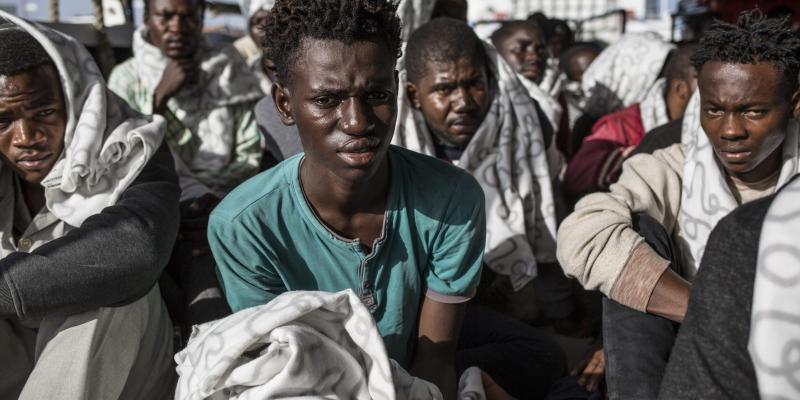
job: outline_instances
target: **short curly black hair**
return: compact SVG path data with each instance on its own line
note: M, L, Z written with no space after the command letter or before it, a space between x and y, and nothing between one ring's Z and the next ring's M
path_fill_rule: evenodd
M407 44L405 61L408 81L417 85L428 72L428 66L432 63L451 63L465 58L486 64L487 57L482 42L471 27L461 20L447 17L442 17L430 21L420 27L412 33Z
M278 0L272 9L269 20L264 28L266 40L262 45L265 50L265 57L273 61L276 67L278 79L283 84L290 83L291 67L297 56L303 40L307 37L316 39L341 41L349 45L357 41L371 41L385 44L395 57L399 58L402 52L402 41L401 36L402 24L396 13L398 2L390 0Z
M742 12L738 18L736 24L731 24L716 20L704 34L695 53L691 58L692 64L699 74L704 64L715 61L745 64L752 64L762 62L772 63L778 70L784 74L793 92L797 88L800 69L800 38L791 28L785 19L767 19L759 9Z
M39 42L31 35L20 27L10 23L0 24L0 76L8 76L44 65L54 65L53 61ZM4 21L0 18L0 22Z

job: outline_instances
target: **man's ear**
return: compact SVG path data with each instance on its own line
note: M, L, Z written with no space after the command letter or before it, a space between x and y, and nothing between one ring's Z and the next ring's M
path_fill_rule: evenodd
M274 83L272 89L272 95L275 106L283 124L287 126L294 125L295 121L291 109L290 94L280 83Z
M420 99L419 98L419 94L415 85L411 82L407 82L406 88L405 88L408 99L413 108L419 110L421 107Z
M794 93L791 100L792 102L792 109L794 118L800 118L800 86Z
M683 79L674 79L671 83L673 87L673 91L678 95L681 100L688 102L693 94L692 91L691 86L689 82Z

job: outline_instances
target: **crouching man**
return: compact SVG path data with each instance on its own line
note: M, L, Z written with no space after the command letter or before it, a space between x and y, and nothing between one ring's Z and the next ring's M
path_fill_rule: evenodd
M100 73L87 51L75 40L0 11L0 237L0 399L162 399L170 397L173 384L171 324L155 283L168 259L177 231L179 187L169 151L161 147L165 121L148 119L136 113L106 89Z

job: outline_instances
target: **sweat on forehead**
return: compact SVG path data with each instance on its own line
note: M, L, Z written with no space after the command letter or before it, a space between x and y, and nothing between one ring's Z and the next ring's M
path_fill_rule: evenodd
M385 45L396 61L401 53L401 22L396 13L397 5L394 1L382 0L278 0L272 10L268 21L264 28L265 37L269 38L270 44L265 53L265 57L273 61L276 67L279 83L287 84L291 77L292 64L297 60L298 52L302 50L303 40L307 38L338 41L348 44L360 41L370 41Z
M52 60L38 41L27 32L13 24L5 23L0 26L0 76L8 76L43 65L53 65Z
M406 66L408 81L416 83L427 73L429 63L453 63L463 59L470 59L478 63L485 63L486 57L481 41L470 27L464 22L450 18L437 18L425 24L415 31L409 39L406 50Z

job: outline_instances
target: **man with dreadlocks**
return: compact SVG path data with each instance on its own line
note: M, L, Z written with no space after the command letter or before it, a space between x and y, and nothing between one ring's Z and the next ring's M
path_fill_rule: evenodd
M603 317L609 396L613 399L652 399L656 397L678 326L686 312L690 287L711 231L720 219L740 205L772 194L800 170L800 149L798 145L798 123L793 118L800 101L798 86L800 39L783 21L766 19L758 12L742 14L735 25L718 22L707 32L691 60L698 73L698 90L687 108L683 123L682 142L653 153L636 155L625 162L618 182L610 186L610 193L595 193L583 198L562 225L558 237L558 255L563 267L588 289L600 289L605 295Z
M355 291L373 315L390 356L418 376L439 386L446 398L453 399L456 391L455 351L466 303L474 295L480 274L485 236L484 196L480 186L468 173L435 159L390 145L397 113L398 84L395 63L401 52L401 26L394 3L387 0L344 0L336 1L277 0L265 30L271 42L266 54L277 66L278 80L271 94L283 124L296 125L305 152L290 158L239 186L225 198L210 216L209 239L225 295L234 311L267 303L281 293L294 290Z

